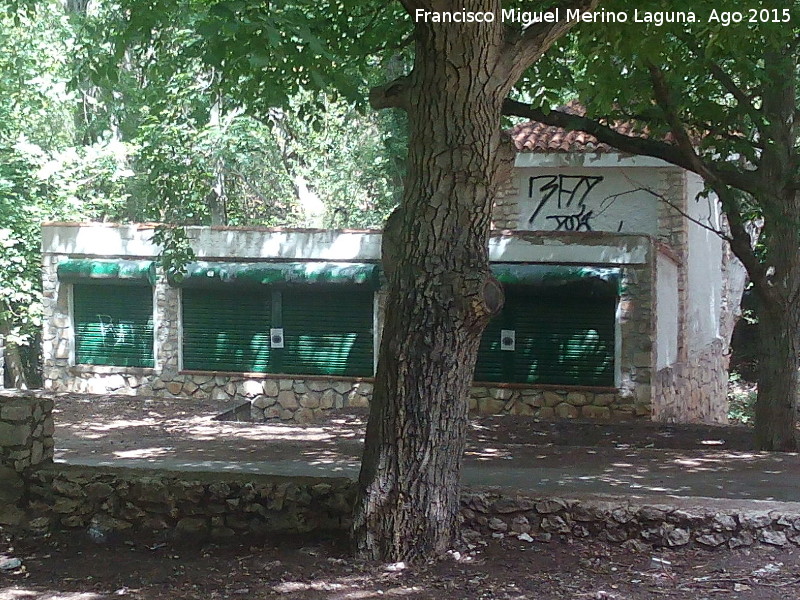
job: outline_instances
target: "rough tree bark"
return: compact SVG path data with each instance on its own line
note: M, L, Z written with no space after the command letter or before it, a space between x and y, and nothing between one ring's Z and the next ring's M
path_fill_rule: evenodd
M798 371L800 367L800 240L800 192L797 179L800 162L797 152L798 132L797 82L798 70L796 47L790 43L778 49L770 49L765 52L764 63L767 85L764 90L761 109L766 117L765 138L770 142L765 144L760 160L759 172L768 192L758 199L764 214L764 227L762 234L766 248L765 262L771 269L766 275L766 280L755 286L760 301L759 320L760 355L755 422L757 442L762 450L797 451L796 422Z
M508 177L513 155L509 141L500 135L502 102L521 73L570 27L571 23L539 24L515 33L500 21L501 0L403 0L413 19L416 9L461 12L491 12L498 16L494 23L415 23L415 66L409 74L371 93L374 108L401 107L408 113L410 131L408 169L402 203L386 224L383 252L389 295L359 483L360 493L354 516L353 543L361 557L386 560L414 560L445 552L453 541L459 504L459 477L467 423L467 402L481 333L492 315L502 307L502 290L489 272L487 252L491 205L497 186ZM572 3L571 8L586 8L595 4L590 0Z
M10 312L4 301L0 301L0 338L5 339L5 368L12 387L20 389L28 389L28 380L24 361L17 345L8 341L9 334L11 333L11 323L7 316ZM0 381L0 387L2 387L2 381Z

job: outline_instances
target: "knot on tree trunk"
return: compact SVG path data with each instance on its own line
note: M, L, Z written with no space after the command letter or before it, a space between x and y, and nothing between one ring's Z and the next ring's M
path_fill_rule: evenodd
M395 108L408 109L408 97L409 81L407 76L403 76L386 84L372 88L369 93L369 100L371 107L377 110L388 108Z

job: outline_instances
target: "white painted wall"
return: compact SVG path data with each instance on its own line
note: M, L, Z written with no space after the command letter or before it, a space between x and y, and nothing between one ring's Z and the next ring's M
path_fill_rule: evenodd
M678 265L669 257L659 252L657 257L656 284L656 371L672 365L678 360L679 318Z
M723 242L718 235L691 220L688 225L687 272L687 303L686 316L688 351L689 357L701 351L709 344L720 336L720 319L722 308L722 295L724 288L722 268ZM686 187L686 199L687 213L692 219L717 230L722 226L718 200L713 195L707 198L697 196L704 190L703 180L698 176L687 172Z
M515 174L519 186L518 204L520 211L517 229L544 231L598 231L645 234L655 236L658 232L658 196L666 192L666 169L651 167L560 167L518 167Z

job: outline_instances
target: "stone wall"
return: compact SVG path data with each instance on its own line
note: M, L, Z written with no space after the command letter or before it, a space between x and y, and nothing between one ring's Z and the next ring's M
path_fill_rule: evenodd
M303 533L349 527L356 486L348 479L285 477L207 473L186 473L109 468L68 467L60 465L32 473L29 478L28 528L41 532L59 529L88 529L94 537L114 534L164 536L189 536L221 540L237 538L243 535L260 536L277 533Z
M651 546L675 548L694 546L710 549L744 547L759 542L775 546L800 545L800 515L779 511L743 509L733 501L704 502L703 507L649 504L641 500L637 503L614 500L552 498L534 498L497 493L479 492L462 494L462 518L466 539L488 534L521 536L529 541L548 542L555 536L584 538L590 537L639 549Z
M620 287L620 293L617 313L620 372L619 392L621 397L632 410L631 416L650 416L652 412L653 393L652 378L655 362L655 317L653 301L655 295L653 255L654 249L652 245L649 250L648 264L624 269Z
M20 473L53 461L53 441L54 423L52 414L53 400L30 393L13 392L0 393L0 465Z
M649 416L649 405L636 403L633 398L623 396L613 390L593 389L536 389L520 387L495 388L491 387L473 386L469 407L471 412L483 415L498 415L502 414L532 416L543 419L566 418L580 418L592 420L610 420Z
M19 505L24 493L24 478L30 472L53 461L53 439L54 425L52 413L53 401L49 399L38 397L31 393L25 394L17 392L0 392L0 525L14 525L19 523L24 516Z
M498 190L492 209L492 220L491 225L493 229L504 230L517 230L520 216L519 202L518 198L520 191L521 177L515 172L509 181Z
M676 423L687 422L717 424L727 424L727 386L730 355L725 349L726 345L722 339L718 339L708 346L705 351L697 355L692 356L690 362L680 362L659 371L656 377L656 384L659 391L659 401L654 412L653 420Z
M95 538L141 536L159 539L176 538L197 538L221 541L283 533L301 533L348 529L358 485L349 479L259 476L248 474L186 473L124 469L57 466L47 468L29 475L28 529L41 533L60 529L86 531ZM526 497L512 494L468 491L462 494L461 524L467 542L486 535L514 535L531 542L547 542L554 538L592 538L640 549L652 546L678 547L736 548L760 542L776 546L800 545L800 514L777 511L744 509L733 501L708 501L701 508L593 498Z
M730 356L730 344L734 327L741 314L741 300L746 281L746 271L727 245L723 249L720 268L724 285L720 293L721 309L716 338L699 350L691 350L686 340L688 324L685 318L685 309L680 311L679 331L678 362L658 371L656 377L656 388L658 392L658 400L653 407L653 420L668 422L691 422L715 424L727 424L727 390ZM686 305L688 291L685 265L679 271L679 296L681 304ZM685 260L685 251L674 248L681 260ZM681 235L686 236L686 226L684 225Z

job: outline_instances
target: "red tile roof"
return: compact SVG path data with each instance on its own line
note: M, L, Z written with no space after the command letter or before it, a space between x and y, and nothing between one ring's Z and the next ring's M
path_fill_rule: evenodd
M600 142L593 136L587 133L578 131L569 131L562 128L548 125L538 122L532 121L516 125L510 131L511 136L520 152L547 153L569 153L573 152L582 153L610 153L619 151L610 146ZM559 107L560 111L572 114L585 115L585 109L577 102L573 101L563 107ZM626 135L633 135L633 126L629 123L618 122L612 126L617 132Z

